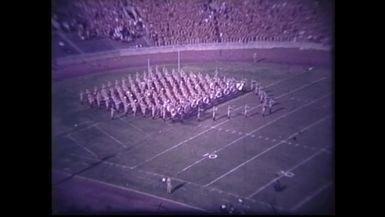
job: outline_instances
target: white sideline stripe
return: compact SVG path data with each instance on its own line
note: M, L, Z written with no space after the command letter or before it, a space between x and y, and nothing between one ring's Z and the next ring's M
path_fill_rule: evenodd
M68 138L74 142L75 142L75 144L79 146L89 153L90 154L96 159L99 159L98 155L89 149L87 147L80 144L70 135L67 135L67 139Z
M245 162L241 164L227 172L205 185L203 186L208 186L215 182L231 173L244 165L260 156L265 153L282 144L284 144L285 143L281 142L275 145L270 147L264 151L256 155ZM331 94L328 94L324 96L310 102L301 106L287 114L283 115L276 119L274 120L276 121L285 117L291 113L292 113L301 109L309 105L330 95ZM245 136L251 133L256 130L253 130L253 131L245 135ZM242 138L242 137L238 139L237 140L243 139ZM287 138L289 138L293 135L291 135ZM223 146L222 149L224 148Z
M202 211L204 212L208 212L207 210L197 207L187 204L169 199L158 196L144 192L127 187L120 186L115 184L108 183L103 181L90 178L78 175L74 175L74 177L76 177L101 184L116 188L127 191L131 191L137 193L148 196L158 199L173 203L179 204L179 205ZM67 173L69 172L62 171L61 172L69 174Z
M94 127L99 130L99 131L103 133L115 141L123 147L126 148L128 147L125 145L120 141L114 137L109 134L109 133L102 129L97 126Z
M307 196L304 200L300 202L291 209L293 211L295 211L301 207L309 201L315 197L319 194L326 189L331 186L331 182L328 182L328 183L324 185L316 191L311 194L312 195Z
M216 191L225 194L229 195L236 198L243 198L243 196L230 192L224 191L220 189L213 187L203 187L202 185L192 182L179 178L171 176L169 176L172 180L176 180L180 182L185 183L202 188L207 189L209 190L207 191ZM114 166L116 167L120 167L126 169L133 169L132 167L122 164L118 163L114 163L110 161L106 160L107 161L102 161L101 163ZM168 176L154 172L148 171L140 169L137 168L136 171L143 173L149 174L153 176L161 177L162 178ZM69 154L73 157L74 157L86 160L90 160L94 161L96 159L89 158L84 156L80 156L73 154ZM258 203L265 206L270 206L265 202L261 201L257 201L253 199L245 198L245 200L248 200L255 203ZM276 208L282 209L283 208L277 206Z
M109 45L114 49L112 50L116 50L117 48L116 49L115 44L114 46L111 40L107 40Z
M214 153L215 153L230 145L231 145L236 142L243 138L248 136L256 132L262 127L262 128L268 125L265 124L261 126L254 130L235 140L221 148L213 152ZM180 171L175 174L179 174L187 170L193 166L204 160L206 158L201 158L188 166L184 168ZM324 77L310 84L309 84L301 86L301 88L297 89L297 91L306 87L313 84L325 79L327 77ZM276 98L278 99L289 94L293 91L288 92L290 93L286 93L279 96ZM257 108L261 105L259 105L250 110L252 110ZM292 111L286 114L287 115L291 113L296 110L296 109ZM281 118L283 116L281 116L277 119L275 119L273 120L277 120ZM268 123L267 124L275 122L276 121L271 122L271 121ZM262 138L262 136L257 137L260 138ZM312 101L307 104L312 103ZM300 108L302 107L298 107L297 109ZM227 129L226 132L228 132ZM305 105L307 105L306 103Z
M316 156L325 151L322 149L320 150L314 154L297 164L291 168L285 171L287 172L291 172L300 166L306 163L312 159ZM261 187L256 191L249 195L247 198L249 198L249 199L259 193L266 188L281 178L282 178L283 175L281 173L280 175L269 182Z
M135 168L148 162L165 153L191 140L221 125L229 121L230 120L226 120L222 122L216 125L215 125L208 129L203 131L202 132L183 141L169 148L162 152L161 152L154 156L132 167ZM326 77L322 77L322 78L309 84L305 85L300 88L295 89L295 91L297 91L320 81L326 79ZM289 94L294 91L290 91L289 93L286 93L276 98L277 99L278 99ZM244 107L242 105L235 109L234 110L234 111ZM256 107L251 109L250 111L262 105L260 103L260 105ZM276 84L278 83L280 82L276 82ZM296 77L295 75L294 77Z

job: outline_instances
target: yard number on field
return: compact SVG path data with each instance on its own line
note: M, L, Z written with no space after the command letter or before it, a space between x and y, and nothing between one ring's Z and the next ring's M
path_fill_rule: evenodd
M202 156L204 157L208 156L209 159L216 159L218 157L217 154L211 154L207 153Z
M280 173L281 174L284 176L285 176L290 178L294 176L295 174L289 171L285 171L281 170Z

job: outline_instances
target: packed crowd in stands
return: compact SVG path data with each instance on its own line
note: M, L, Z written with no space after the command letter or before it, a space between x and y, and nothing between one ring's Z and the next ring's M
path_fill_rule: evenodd
M73 0L55 0L53 5L54 9L52 19L52 25L57 30L62 30L66 32L76 32L81 39L108 38L129 42L146 34L146 29L141 17L138 16L137 11L128 1L104 0L81 0L77 1Z
M155 46L178 44L209 43L222 42L279 41L315 42L326 44L331 44L332 28L332 0L177 0L76 0L71 1L65 0L55 0L53 5L52 24L55 29L68 32L76 32L81 39L106 38L129 42L141 37L145 37Z

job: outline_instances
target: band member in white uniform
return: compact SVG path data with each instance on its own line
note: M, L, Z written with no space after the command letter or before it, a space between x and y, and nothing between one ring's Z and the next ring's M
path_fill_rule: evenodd
M227 111L227 118L230 119L232 110L233 109L231 105L229 105Z
M245 103L244 110L244 117L246 118L248 115L248 110L250 107L246 104Z
M219 109L215 106L213 106L212 112L213 110L212 116L214 122L216 118L216 111Z

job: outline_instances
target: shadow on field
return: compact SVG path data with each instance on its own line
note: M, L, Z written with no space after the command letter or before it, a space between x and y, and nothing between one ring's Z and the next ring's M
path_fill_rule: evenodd
M181 183L176 186L172 189L171 193L173 193L180 188L182 188L186 183L187 182L182 182L184 183Z
M257 111L253 111L255 112L252 112L247 116L251 117L259 114L259 112Z
M100 160L91 164L87 167L83 169L73 173L69 176L53 184L54 186L57 185L58 185L73 178L73 177L82 173L93 168L107 160L116 156L119 153L117 153L101 158Z
M286 109L284 107L280 107L280 108L273 110L272 110L271 114L275 113L281 110L282 110Z

